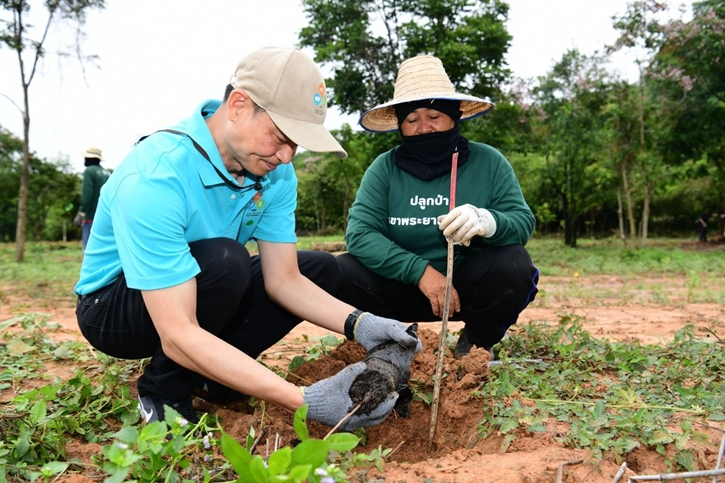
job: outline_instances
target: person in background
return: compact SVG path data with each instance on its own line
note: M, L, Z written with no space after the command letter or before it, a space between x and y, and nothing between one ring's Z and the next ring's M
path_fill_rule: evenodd
M698 226L699 232L699 242L707 242L707 236L708 222L713 213L713 210L708 208L704 212L699 215L695 221Z
M89 147L85 152L85 169L83 175L81 198L81 203L77 214L74 220L74 224L82 228L82 237L81 239L82 249L85 253L100 195L101 187L105 184L109 177L109 172L100 165L102 158L102 153L101 149L94 147Z
M138 381L139 408L146 423L164 419L166 407L172 407L191 423L199 421L191 400L194 393L214 402L229 402L250 395L293 411L308 403L308 418L333 427L353 408L349 392L352 383L366 368L364 361L348 366L333 376L302 388L288 382L255 360L265 350L275 344L303 319L352 339L368 349L392 340L420 351L419 341L406 333L407 325L362 311L333 297L342 278L333 255L323 252L298 252L296 248L295 217L297 179L290 163L299 145L312 152L329 152L345 159L346 152L323 125L327 113L325 84L318 66L297 48L268 47L254 51L240 61L221 100L203 101L191 116L170 129L163 129L141 140L116 169L102 191L94 226L75 290L79 297L76 313L81 332L94 347L111 356L132 359L152 357ZM391 413L399 394L391 392L387 399L367 414L355 414L342 426L343 430L378 424ZM251 256L244 244L255 239L260 255Z
M456 242L449 318L466 322L453 355L460 357L468 353L473 346L485 348L490 352L536 295L539 273L524 246L530 238L535 226L534 215L526 203L514 171L504 156L492 146L468 140L459 134L459 122L485 113L493 107L487 100L456 92L440 60L434 56L424 55L405 60L399 67L393 100L375 107L363 114L358 123L369 132L401 131L401 145L378 156L366 171L349 214L345 238L348 252L337 257L344 276L338 298L357 307L403 321L437 321L443 317L446 290L447 238ZM454 208L449 206L452 159L457 152L457 190Z

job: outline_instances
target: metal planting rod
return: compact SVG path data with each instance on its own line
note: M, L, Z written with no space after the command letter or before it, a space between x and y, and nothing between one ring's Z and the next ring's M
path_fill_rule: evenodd
M449 239L447 246L447 260L446 283L445 299L442 317L442 321L434 381L434 389L432 401L429 440L428 448L430 453L436 430L438 410L439 405L441 380L442 378L445 343L447 335L447 327L452 287L453 265L453 241ZM449 211L455 207L457 175L458 155L457 150L452 157L449 205Z

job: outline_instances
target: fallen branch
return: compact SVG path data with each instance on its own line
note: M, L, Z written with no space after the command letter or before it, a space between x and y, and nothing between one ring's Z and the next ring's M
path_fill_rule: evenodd
M577 460L563 463L559 466L557 474L557 483L563 483L563 467L567 465L577 465L583 463L584 459L579 459L581 460Z
M389 457L397 451L405 442L403 439L390 453L383 458L387 458Z
M628 482L637 481L668 481L680 479L725 475L725 469L721 469L717 470L708 470L688 472L678 473L673 473L654 475L633 476L629 478Z
M253 453L254 450L261 440L263 436L266 432L267 431L267 427L266 426L261 428L260 432L256 439L254 441L249 450L250 453Z

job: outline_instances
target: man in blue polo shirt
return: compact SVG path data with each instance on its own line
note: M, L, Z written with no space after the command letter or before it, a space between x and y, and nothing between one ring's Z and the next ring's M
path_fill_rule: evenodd
M307 402L309 418L333 427L353 406L348 394L351 383L366 367L362 362L347 367L334 376L302 389L286 381L254 360L303 319L356 340L368 349L391 339L409 347L420 345L401 322L364 313L333 297L341 282L341 274L333 256L322 252L297 252L295 242L296 175L290 162L298 145L314 152L332 152L345 159L346 153L324 126L326 107L324 79L312 60L296 48L267 48L253 52L239 63L222 100L203 102L192 116L141 141L123 161L103 187L76 289L79 298L77 316L81 332L94 347L112 356L131 359L152 357L138 381L139 407L146 422L164 419L164 405L173 407L189 421L198 421L190 396L200 392L210 399L235 399L247 394L294 410ZM390 414L399 395L393 393L371 413L352 416L342 428L347 430L380 423ZM250 238L257 241L260 255L251 257L244 245Z

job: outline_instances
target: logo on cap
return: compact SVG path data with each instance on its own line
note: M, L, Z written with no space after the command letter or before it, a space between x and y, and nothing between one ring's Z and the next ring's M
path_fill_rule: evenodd
M316 93L313 97L314 102L316 106L326 105L325 104L325 86L322 82L318 87L318 93Z

